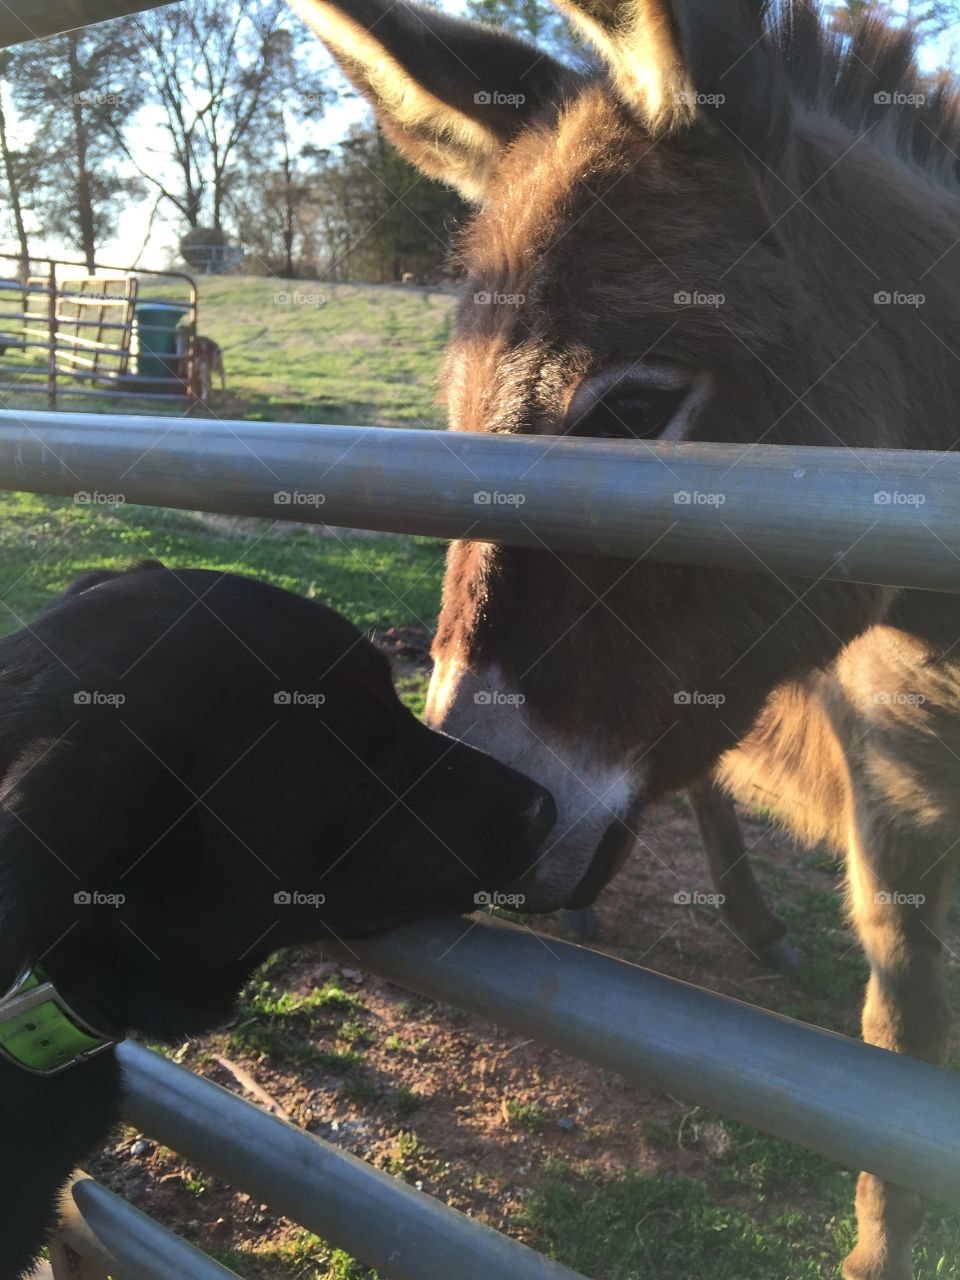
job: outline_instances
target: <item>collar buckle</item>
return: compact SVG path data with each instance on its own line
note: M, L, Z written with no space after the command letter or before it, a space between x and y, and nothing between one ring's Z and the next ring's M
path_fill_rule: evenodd
M0 1002L0 1055L32 1074L47 1076L56 1074L78 1063L86 1061L118 1043L123 1036L98 1029L71 1006L38 965L24 970Z

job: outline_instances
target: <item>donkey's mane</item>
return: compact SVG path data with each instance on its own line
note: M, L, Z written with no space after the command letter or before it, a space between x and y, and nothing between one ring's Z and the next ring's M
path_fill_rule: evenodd
M775 0L767 6L766 24L796 95L806 107L834 117L858 133L870 132L871 142L895 150L898 155L951 185L960 181L960 96L956 82L947 76L923 77L916 66L917 37L910 28L893 26L880 17L866 13L845 32L827 25L819 6L807 0ZM891 102L876 101L877 93L890 95ZM899 106L895 100L900 94L907 100Z

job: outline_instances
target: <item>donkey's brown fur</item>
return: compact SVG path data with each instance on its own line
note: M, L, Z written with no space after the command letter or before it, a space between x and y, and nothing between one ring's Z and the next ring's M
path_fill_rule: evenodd
M481 206L463 237L461 261L468 280L443 378L454 430L621 436L657 456L656 438L845 446L870 469L869 447L955 448L960 356L952 347L960 308L958 108L946 88L924 89L912 68L911 37L868 20L846 41L830 34L811 4L790 0L768 13L760 0L557 0L599 55L598 70L577 72L508 36L399 0L290 0L326 40L398 145L428 173L445 176ZM556 794L560 818L552 850L526 870L529 906L552 907L592 892L621 862L643 806L668 789L696 784L717 768L739 793L778 807L804 839L826 840L848 856L851 913L872 966L862 1029L870 1042L940 1062L947 1037L940 940L953 866L960 754L960 615L920 594L833 582L784 582L747 546L752 573L623 562L456 542L450 552L427 716L535 776ZM863 1174L858 1190L859 1243L844 1265L849 1280L906 1280L921 1207L915 1196ZM925 295L922 306L880 304L881 294Z

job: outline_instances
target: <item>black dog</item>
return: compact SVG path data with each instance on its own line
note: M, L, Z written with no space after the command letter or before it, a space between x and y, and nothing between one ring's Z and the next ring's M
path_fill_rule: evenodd
M102 1141L119 1116L121 1080L110 1038L133 1030L158 1040L197 1034L227 1019L240 985L272 950L325 936L355 937L396 923L472 910L475 893L508 883L508 867L527 864L556 819L552 798L533 782L471 748L425 728L397 700L385 658L344 618L316 603L244 577L197 570L169 571L153 562L123 574L88 574L29 627L0 639L0 992L19 992L0 1001L0 1278L19 1277L33 1260L53 1220L56 1194L80 1157Z

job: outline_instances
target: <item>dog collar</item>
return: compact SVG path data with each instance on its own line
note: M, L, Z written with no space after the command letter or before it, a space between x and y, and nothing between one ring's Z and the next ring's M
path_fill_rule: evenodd
M0 1002L0 1053L28 1072L41 1075L51 1075L90 1058L117 1043L121 1037L112 1032L100 1031L70 1006L51 980L38 965L24 970Z

